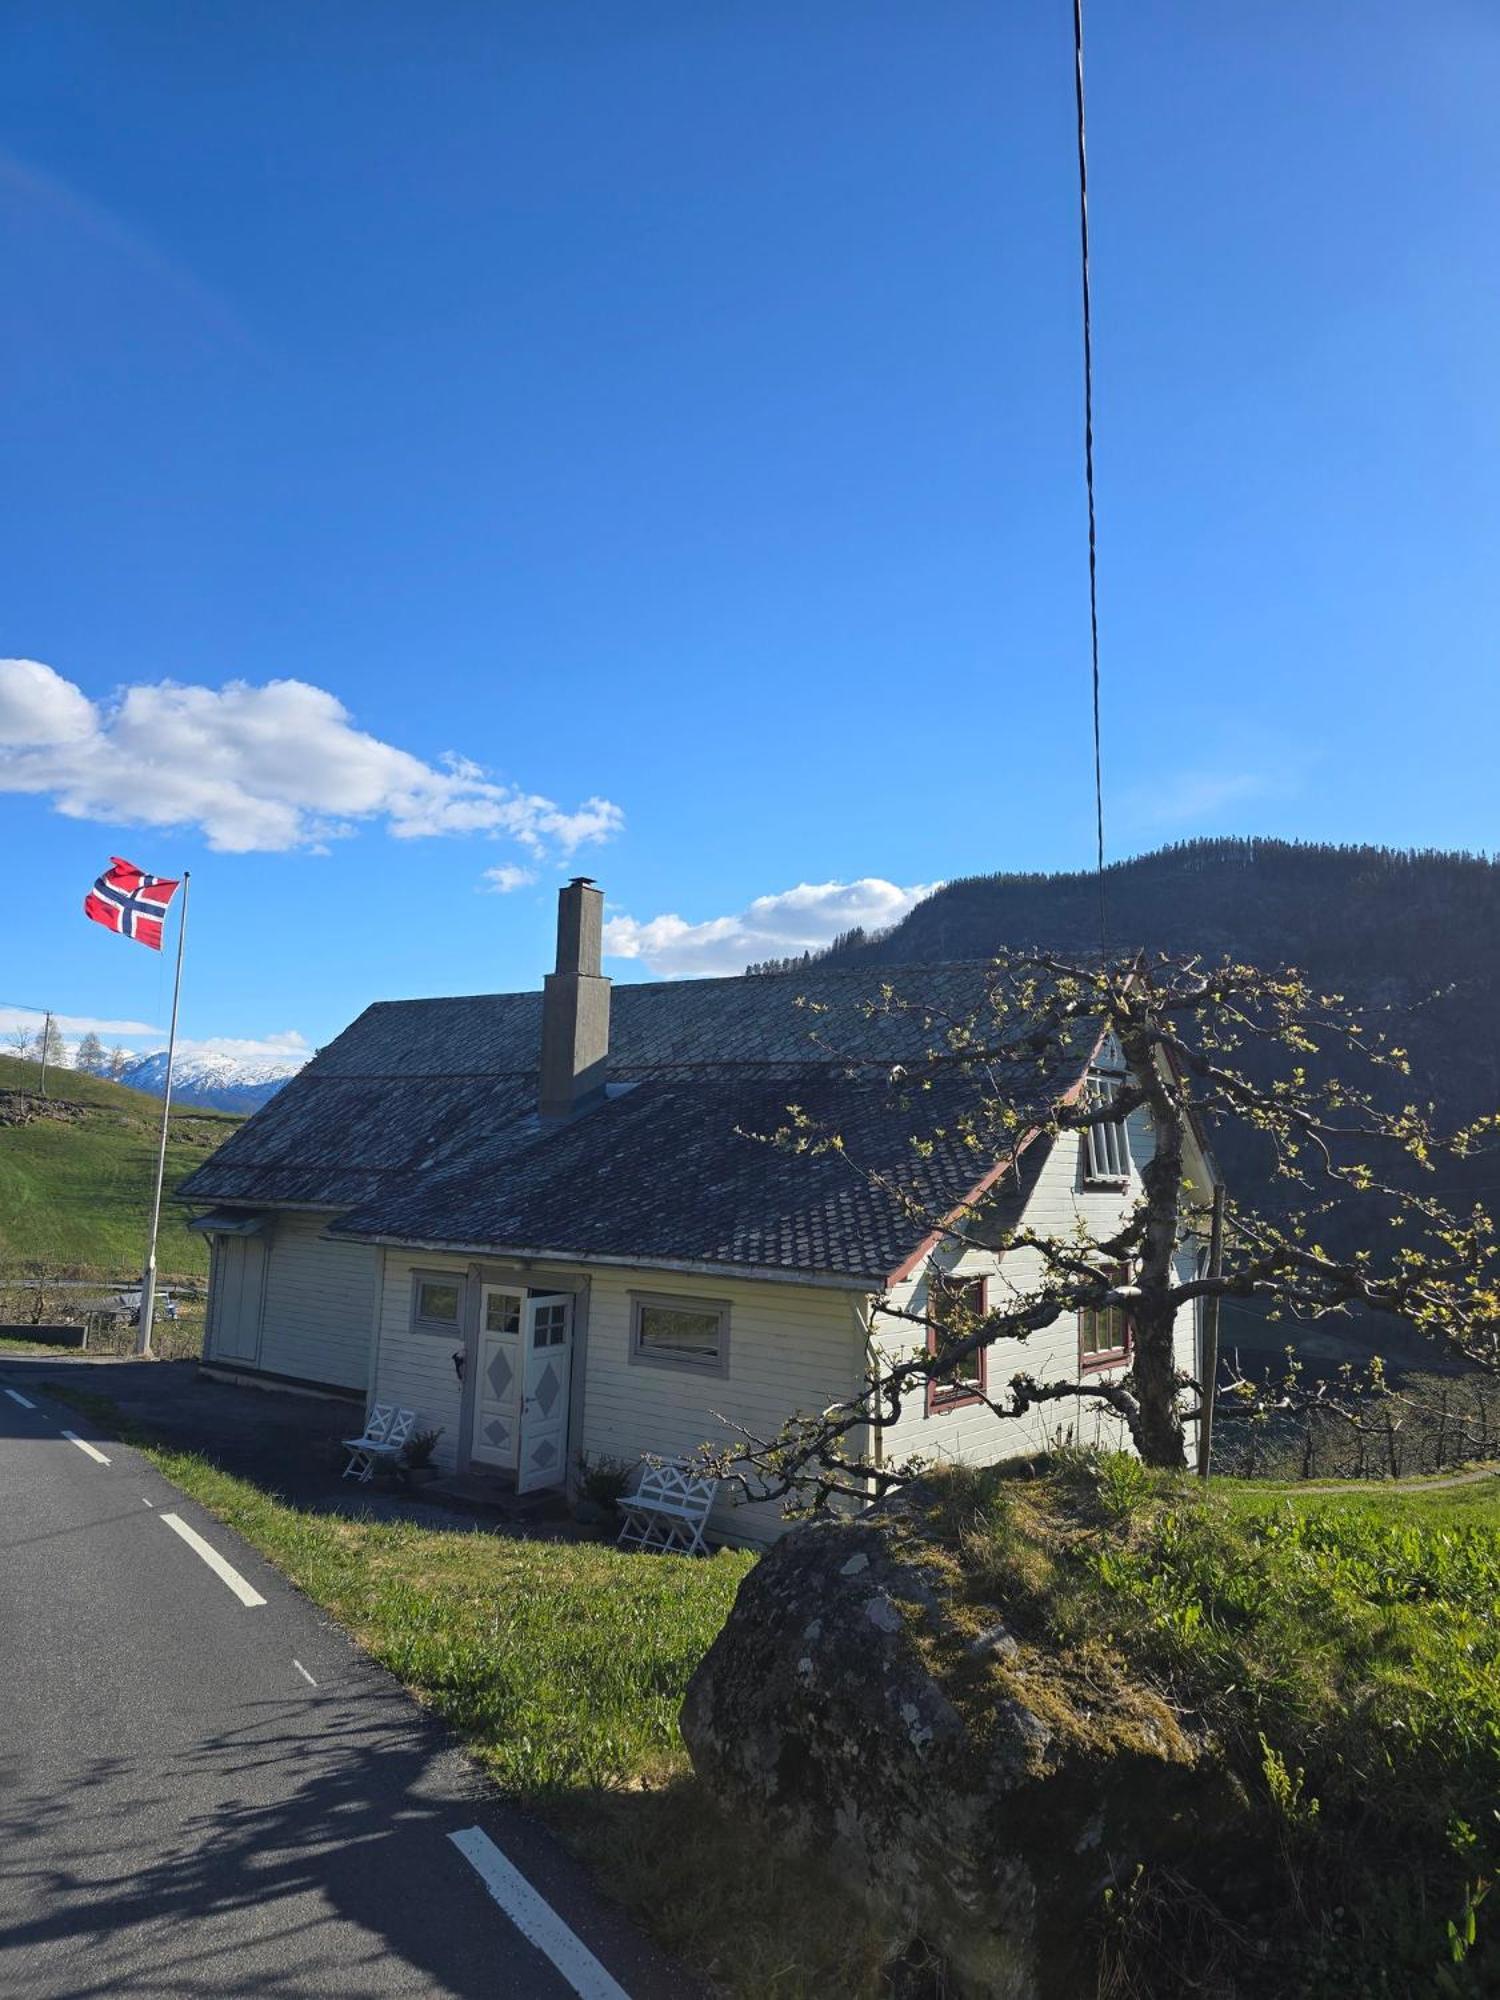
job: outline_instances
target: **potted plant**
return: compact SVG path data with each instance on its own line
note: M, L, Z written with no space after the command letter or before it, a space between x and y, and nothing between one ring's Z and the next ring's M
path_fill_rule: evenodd
M617 1501L629 1488L634 1468L628 1461L603 1454L591 1460L580 1452L578 1493L574 1505L574 1517L581 1525L611 1527L615 1518Z
M441 1427L413 1432L402 1448L397 1470L401 1484L408 1489L416 1485L425 1483L437 1477L438 1469L431 1462L436 1445L443 1433Z

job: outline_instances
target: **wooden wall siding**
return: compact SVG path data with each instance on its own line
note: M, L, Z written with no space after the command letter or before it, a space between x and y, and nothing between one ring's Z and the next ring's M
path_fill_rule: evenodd
M449 1336L414 1332L411 1325L412 1271L450 1274L462 1285L469 1269L469 1259L429 1253L410 1253L393 1249L386 1252L378 1325L378 1348L372 1401L390 1402L418 1411L418 1429L441 1428L442 1434L435 1449L433 1462L449 1472L457 1468L461 1438L462 1387L451 1358L464 1343L459 1327Z
M774 1431L793 1411L818 1409L853 1392L861 1376L864 1344L853 1311L856 1295L849 1292L596 1267L591 1268L585 1360L575 1340L575 1364L587 1367L583 1429L574 1428L573 1450L635 1462L647 1453L673 1457L728 1437L715 1412L757 1428ZM461 1438L461 1390L450 1357L460 1340L413 1333L409 1325L412 1270L468 1272L467 1258L388 1251L376 1369L376 1397L419 1409L422 1424L444 1427L435 1460L450 1469L456 1465ZM728 1301L730 1308L730 1371L727 1378L630 1363L630 1296L634 1292ZM779 1509L737 1507L725 1495L716 1507L711 1530L718 1538L762 1544L774 1539L780 1524ZM578 1293L586 1277L582 1266L538 1265L514 1274L519 1285ZM507 1267L485 1261L486 1277L502 1279Z
M366 1387L378 1256L372 1246L323 1241L328 1217L281 1214L270 1227L270 1239L258 1367L266 1371L362 1390Z
M591 1456L636 1457L645 1452L676 1457L705 1442L722 1444L731 1438L717 1414L770 1435L793 1413L817 1411L855 1391L862 1375L865 1345L854 1312L858 1294L806 1287L595 1268L589 1319L587 1404L583 1448ZM725 1377L630 1363L631 1293L723 1300L729 1303L729 1374ZM774 1540L781 1527L780 1508L738 1506L722 1495L712 1518L712 1533L726 1539L761 1544Z
M981 1405L971 1403L928 1415L916 1397L909 1400L899 1423L883 1431L884 1457L893 1461L919 1455L928 1459L990 1463L1050 1448L1061 1430L1078 1443L1128 1451L1132 1445L1122 1421L1104 1406L1085 1397L1038 1406L1023 1419L1001 1421ZM1138 1183L1126 1191L1085 1187L1080 1136L1064 1134L1043 1167L1023 1218L1023 1226L1059 1236L1071 1233L1081 1218L1092 1235L1102 1238L1115 1229L1139 1193ZM1078 1379L1079 1337L1076 1315L1067 1315L1025 1342L1003 1343L988 1353L988 1379L992 1392L1001 1392L1011 1376L1024 1370L1040 1379ZM1002 1258L990 1251L966 1250L960 1255L939 1256L941 1264L959 1275L989 1277L991 1304L1000 1304L1010 1284L1023 1291L1035 1283L1044 1265L1039 1252L1022 1249ZM922 1339L919 1326L877 1314L873 1338L886 1353L910 1351ZM1190 1307L1178 1315L1177 1350L1181 1367L1196 1372L1196 1319ZM1135 1171L1152 1155L1150 1123L1138 1112L1126 1124ZM891 1293L892 1305L920 1312L925 1309L926 1277L921 1273ZM1200 1160L1189 1165L1207 1200L1207 1177ZM1180 1276L1192 1276L1193 1256L1190 1248L1179 1257Z

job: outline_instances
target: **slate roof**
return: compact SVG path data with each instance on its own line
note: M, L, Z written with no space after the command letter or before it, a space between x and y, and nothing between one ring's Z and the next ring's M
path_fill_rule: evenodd
M190 1201L340 1210L332 1235L516 1254L690 1262L881 1281L915 1249L921 1233L895 1194L871 1183L882 1175L939 1212L957 1204L991 1163L950 1135L922 1156L912 1137L930 1138L973 1094L967 1078L913 1099L890 1072L932 1048L945 1014L960 1019L983 997L985 966L814 969L786 975L620 986L613 990L608 1096L570 1121L543 1126L535 1111L542 1000L535 993L374 1004L181 1185L179 1196ZM845 1140L846 1155L794 1156L757 1138L785 1125L791 1103ZM884 983L928 1013L864 1016ZM1017 1091L1039 1088L1032 1070Z

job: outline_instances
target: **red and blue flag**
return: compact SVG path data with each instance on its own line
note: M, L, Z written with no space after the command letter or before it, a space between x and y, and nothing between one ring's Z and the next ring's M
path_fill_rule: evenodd
M89 918L112 931L159 951L162 946L163 920L180 881L154 877L119 857L113 857L109 869L100 876L84 900L84 912Z

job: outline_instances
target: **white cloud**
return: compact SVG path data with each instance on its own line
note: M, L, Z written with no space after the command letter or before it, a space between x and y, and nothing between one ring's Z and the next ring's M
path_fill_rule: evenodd
M534 870L513 864L503 864L484 870L481 884L493 893L506 894L533 883L537 878Z
M592 796L570 811L541 796L495 782L469 759L450 754L435 765L355 728L344 705L330 692L298 680L276 680L257 687L237 680L217 689L165 681L122 688L110 702L96 704L50 667L30 660L0 660L0 790L46 796L66 816L121 825L199 827L212 848L233 853L315 847L367 820L380 820L401 839L476 832L512 838L534 855L602 842L621 829L624 815L611 801Z
M54 1023L63 1035L77 1037L91 1032L106 1040L151 1040L155 1046L166 1043L166 1030L137 1021L54 1014ZM45 1016L42 1011L16 1007L0 1007L0 1036L9 1036L13 1030L24 1027L34 1032L42 1028Z
M23 659L0 661L0 746L35 747L81 742L91 735L95 726L94 708L80 690L42 662Z
M238 1061L250 1062L259 1060L300 1064L310 1059L316 1051L298 1031L284 1031L260 1039L227 1037L200 1039L179 1037L176 1047L179 1055L221 1056ZM165 1038L160 1038L156 1046L163 1046Z
M836 935L857 925L873 930L893 924L941 884L935 883L904 888L880 878L864 878L848 883L801 884L789 890L756 898L743 912L691 924L673 913L640 922L626 915L609 919L604 926L604 950L611 956L639 960L666 977L741 973L749 962L792 955L827 945Z
M234 1061L302 1064L316 1052L299 1030L278 1031L261 1038L178 1036L177 1049L179 1056L224 1057ZM51 1020L71 1050L82 1036L93 1033L108 1046L120 1043L132 1054L154 1053L166 1047L169 1034L165 1028L134 1020L55 1014ZM13 1006L0 1008L0 1053L7 1052L14 1031L24 1028L34 1035L42 1029L45 1017L42 1011Z

